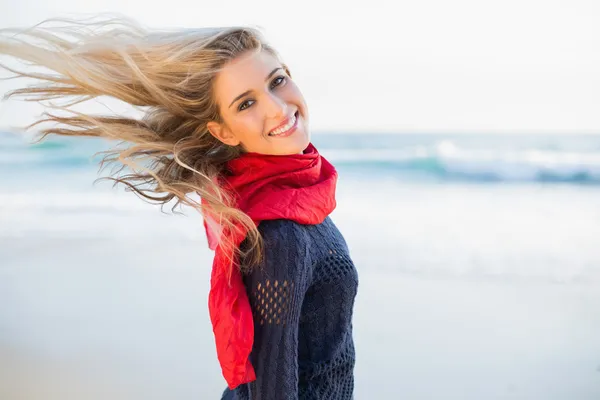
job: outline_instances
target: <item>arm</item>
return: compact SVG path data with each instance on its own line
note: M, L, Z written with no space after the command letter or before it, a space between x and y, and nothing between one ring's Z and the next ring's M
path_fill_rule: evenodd
M298 399L298 332L300 315L310 271L308 249L297 232L290 232L290 225L294 230L301 229L288 223L282 226L285 230L278 229L273 235L270 231L265 235L265 260L246 279L247 289L253 311L255 335L251 360L256 372L257 379L249 385L251 400L275 400Z

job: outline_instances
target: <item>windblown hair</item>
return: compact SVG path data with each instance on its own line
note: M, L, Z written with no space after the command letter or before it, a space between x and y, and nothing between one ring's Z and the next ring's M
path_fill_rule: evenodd
M227 172L224 164L244 152L242 146L230 146L221 142L208 132L207 123L212 121L223 122L212 89L216 74L230 61L246 51L267 51L279 59L278 53L266 43L258 29L247 27L233 27L170 31L151 31L123 16L109 16L88 20L50 19L28 29L0 29L0 56L8 55L34 67L42 67L46 72L33 71L0 65L15 75L11 78L33 78L37 83L8 92L4 98L20 97L68 115L46 112L26 130L45 123L55 124L38 132L40 141L50 135L99 137L116 140L128 147L106 151L100 165L101 169L108 164L119 166L109 179L122 184L145 200L163 205L175 199L173 210L180 204L192 206L205 218L208 212L222 225L225 232L241 224L248 230L246 251L232 245L231 250L244 258L248 267L258 265L263 255L263 241L252 219L234 206L233 197L218 181ZM142 109L144 115L139 118L111 115L92 115L75 111L72 106L106 95ZM187 195L194 192L207 202L206 206ZM62 106L52 103L56 99L69 101ZM227 246L228 235L222 235L222 245Z

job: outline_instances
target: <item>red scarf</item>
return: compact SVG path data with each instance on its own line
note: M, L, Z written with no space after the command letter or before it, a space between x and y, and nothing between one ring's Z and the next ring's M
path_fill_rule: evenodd
M245 153L226 164L232 175L222 177L224 184L232 189L236 199L236 207L246 213L258 227L261 220L287 219L303 224L320 224L336 207L335 195L337 171L318 151L310 142L303 154L285 155L267 155L256 153ZM224 233L216 220L206 214L204 222L210 248L216 250L211 275L211 286L209 294L209 310L215 336L218 357L225 380L231 389L256 379L255 372L249 360L254 338L253 316L237 260L230 261L232 253L220 245L219 236ZM239 245L247 235L240 224L233 234L229 232L235 245Z

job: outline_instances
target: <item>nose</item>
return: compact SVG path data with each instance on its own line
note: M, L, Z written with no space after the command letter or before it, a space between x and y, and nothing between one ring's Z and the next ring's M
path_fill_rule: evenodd
M274 93L269 93L266 97L267 117L271 119L280 119L287 115L287 111L288 107L287 103L281 98Z

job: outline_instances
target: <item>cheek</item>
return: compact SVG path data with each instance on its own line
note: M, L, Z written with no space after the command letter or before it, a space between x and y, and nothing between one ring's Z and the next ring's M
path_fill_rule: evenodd
M237 117L233 126L232 127L233 131L236 132L238 137L243 141L249 139L251 140L262 134L263 128L263 119L261 118L260 111L256 110L252 110L252 112L245 113Z
M289 95L289 97L288 101L297 104L304 110L304 114L306 114L308 110L307 111L307 106L303 95L301 91L298 87L296 84L290 85L288 97Z

